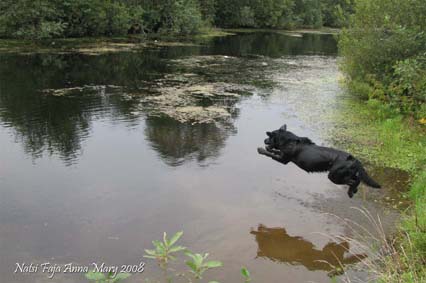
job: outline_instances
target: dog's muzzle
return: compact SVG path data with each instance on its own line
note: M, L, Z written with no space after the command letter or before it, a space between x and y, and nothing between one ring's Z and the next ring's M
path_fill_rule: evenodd
M265 146L266 144L265 149L268 151L272 151L273 147L271 144L271 140L268 138L264 140Z

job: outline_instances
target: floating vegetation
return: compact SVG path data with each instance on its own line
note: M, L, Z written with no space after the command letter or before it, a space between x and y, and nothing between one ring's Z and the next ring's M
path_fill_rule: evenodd
M105 42L99 44L86 46L77 48L72 48L69 50L67 50L67 53L80 53L88 55L100 55L106 53L120 52L127 51L127 52L132 51L140 51L141 48L146 47L146 44L140 43L121 43Z
M87 85L56 89L46 89L41 92L45 94L58 97L65 96L97 95L101 96L110 95L118 95L120 100L132 102L132 113L143 113L150 116L166 116L182 123L188 122L192 124L220 122L234 118L238 114L237 104L242 98L255 93L261 93L260 89L267 89L273 85L272 78L275 78L272 74L277 67L275 61L261 56L253 58L246 58L216 55L208 56L193 56L169 61L167 66L172 72L164 73L162 77L151 80L141 80L136 84L120 86L112 85ZM117 43L116 47L131 48L133 47ZM241 76L242 72L246 75Z
M0 53L18 53L26 55L39 53L60 54L81 54L95 56L109 53L128 52L141 52L145 48L174 47L178 47L197 46L197 44L191 42L154 40L142 38L124 38L98 39L59 39L48 42L36 42L38 43L23 41L10 41L0 40Z
M74 87L55 89L46 89L42 90L42 93L53 96L68 96L85 94L89 94L91 93L103 95L108 94L114 93L121 92L122 88L123 87L112 85L85 85L81 87Z
M158 95L143 96L142 101L145 109L152 115L164 114L181 122L201 123L214 122L223 119L230 118L235 111L235 104L241 96L241 93L246 93L252 90L240 85L221 83L205 83L193 85L189 84L174 86L161 87L157 89Z

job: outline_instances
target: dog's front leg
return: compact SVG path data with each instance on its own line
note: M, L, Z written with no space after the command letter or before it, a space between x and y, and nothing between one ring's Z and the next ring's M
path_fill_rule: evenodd
M283 154L280 150L272 148L268 148L268 146L266 149L267 151L275 154L278 155L282 156Z
M267 156L281 163L286 164L290 161L288 159L287 161L284 157L282 152L281 152L278 154L274 153L263 148L258 148L258 152L259 154Z

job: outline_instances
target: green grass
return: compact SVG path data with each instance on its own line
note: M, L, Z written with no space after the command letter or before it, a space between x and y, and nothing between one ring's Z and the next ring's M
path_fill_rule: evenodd
M365 102L356 100L344 101L344 108L338 112L337 117L338 122L337 129L333 134L336 142L352 152L362 159L375 164L379 166L397 168L408 172L413 175L426 166L426 127L417 123L416 121L411 121L393 113L390 109L374 101Z
M398 227L398 240L395 246L397 259L394 254L384 261L383 265L379 266L380 272L374 272L380 274L378 282L411 282L415 283L426 282L426 140L426 126L413 119L399 115L392 108L375 100L365 101L345 99L342 108L334 115L337 125L334 134L335 142L350 151L363 160L379 166L397 168L409 172L412 178L409 194L413 206L404 212L402 220Z

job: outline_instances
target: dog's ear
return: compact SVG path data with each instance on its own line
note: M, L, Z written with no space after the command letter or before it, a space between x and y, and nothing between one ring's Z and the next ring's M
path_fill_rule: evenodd
M269 137L273 136L272 135L272 133L270 132L266 132L266 135Z
M282 131L286 131L287 129L287 125L285 124L279 129Z

